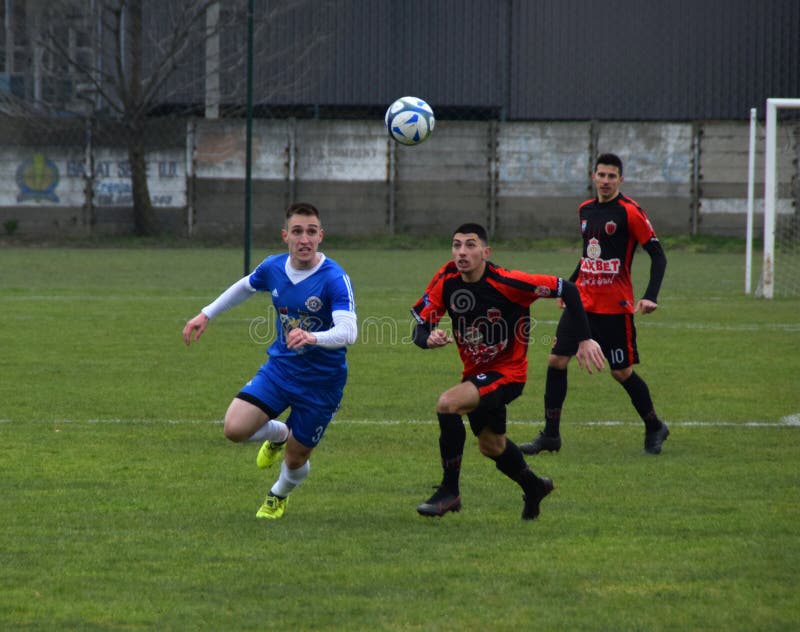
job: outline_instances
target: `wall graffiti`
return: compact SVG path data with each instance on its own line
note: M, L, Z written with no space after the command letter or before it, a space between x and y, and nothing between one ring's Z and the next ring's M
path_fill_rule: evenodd
M19 164L16 171L16 181L19 191L16 202L28 202L58 204L59 198L55 191L59 183L59 170L56 164L41 153L36 153L30 158Z
M92 185L92 204L96 206L130 206L132 202L131 169L130 162L126 160L101 158L95 160L91 169L84 160L62 155L67 151L60 148L45 152L37 152L25 156L22 150L18 153L14 175L15 190L0 186L0 208L22 205L61 206L84 205L87 179ZM162 207L184 206L186 202L185 160L167 155L161 155L147 161L145 167L152 205Z

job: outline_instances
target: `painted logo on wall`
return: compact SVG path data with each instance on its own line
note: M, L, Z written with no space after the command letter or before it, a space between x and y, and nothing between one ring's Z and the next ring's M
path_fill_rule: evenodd
M20 191L17 197L18 202L30 201L59 203L59 197L54 193L59 181L59 172L55 163L47 158L44 154L37 153L19 165L16 172L16 181Z

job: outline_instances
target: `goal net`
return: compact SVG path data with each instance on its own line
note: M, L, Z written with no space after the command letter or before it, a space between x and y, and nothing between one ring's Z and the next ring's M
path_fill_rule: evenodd
M757 293L767 299L776 296L800 296L800 116L800 99L767 99L764 166L764 235L762 271Z

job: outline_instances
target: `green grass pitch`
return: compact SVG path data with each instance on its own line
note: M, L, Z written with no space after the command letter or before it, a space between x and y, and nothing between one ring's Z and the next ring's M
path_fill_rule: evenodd
M292 496L284 518L271 524L255 520L255 512L276 474L255 468L256 445L232 445L222 436L221 419L231 398L263 360L272 312L259 296L212 322L199 344L186 349L179 334L185 321L242 274L242 252L235 249L49 249L5 247L0 253L0 630L795 630L800 622L800 317L800 299L762 300L743 296L743 254L667 249L669 265L657 312L637 319L642 374L672 432L659 458L642 455L643 428L623 391L607 374L587 376L572 365L562 427L563 451L527 459L536 472L553 478L557 486L534 523L522 523L520 490L478 453L475 440L468 435L462 478L463 511L437 519L422 519L414 510L440 478L434 407L438 393L458 380L460 367L454 347L425 353L410 344L410 306L449 254L447 246L405 250L351 249L335 243L322 249L348 269L357 293L361 339L349 352L351 373L342 408L312 460L312 474ZM535 303L529 384L509 410L509 437L526 442L540 429L546 355L559 313L553 300ZM491 259L508 267L568 276L575 267L576 251L499 246ZM639 290L645 285L648 258L640 252L634 267Z

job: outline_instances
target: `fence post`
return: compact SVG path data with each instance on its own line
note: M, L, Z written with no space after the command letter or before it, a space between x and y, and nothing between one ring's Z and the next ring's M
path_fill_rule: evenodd
M587 187L588 195L591 197L594 193L592 178L592 174L594 170L594 162L598 153L599 135L599 126L597 120L591 120L589 126L588 154L587 167Z
M186 209L187 237L191 238L193 234L193 229L195 222L194 193L194 155L196 126L193 120L188 120L186 128L185 167L186 179Z
M91 118L87 118L85 127L84 144L84 203L83 207L84 211L82 220L86 231L88 235L92 236L96 222L94 202L94 162L93 139L93 122Z
M387 138L386 143L387 148L386 161L387 210L387 228L389 236L396 234L396 143L391 138Z
M490 236L494 236L498 227L498 203L497 196L498 174L498 135L499 123L495 120L490 120L488 127L488 181L489 185L488 190L488 228Z
M691 235L697 235L700 221L700 213L701 181L702 177L700 164L701 160L701 142L703 134L702 122L695 122L692 127L693 128L692 141L692 163L691 186Z

